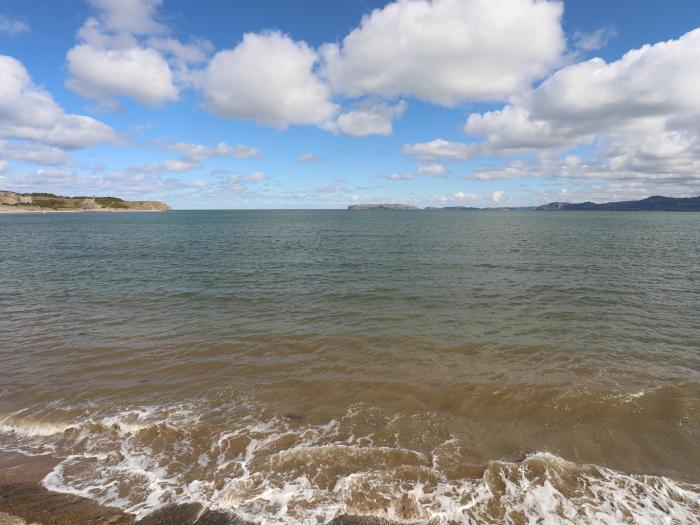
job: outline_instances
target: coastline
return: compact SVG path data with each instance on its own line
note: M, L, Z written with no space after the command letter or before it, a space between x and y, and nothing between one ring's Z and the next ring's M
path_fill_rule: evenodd
M42 479L60 462L50 455L34 456L0 450L0 525L204 525L255 525L242 519L232 513L205 509L200 503L169 504L156 510L136 521L135 516L115 507L102 505L91 499L76 495L51 491L41 484ZM398 525L393 522L380 518L359 516L339 515L325 525Z
M38 208L32 209L28 207L24 208L5 206L0 205L0 214L34 214L38 213L42 214L53 213L76 213L117 212L121 213L132 212L144 212L149 213L153 212L160 213L171 210L134 209L101 208L97 209L61 209L57 210L45 208Z

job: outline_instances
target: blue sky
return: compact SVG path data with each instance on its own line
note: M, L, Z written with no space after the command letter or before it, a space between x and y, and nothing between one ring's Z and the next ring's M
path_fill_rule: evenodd
M0 189L161 199L178 208L336 208L356 202L404 202L418 205L513 206L560 200L614 200L659 194L683 196L700 194L700 29L700 4L694 0L647 1L423 0L256 1L106 0L28 1L0 1Z

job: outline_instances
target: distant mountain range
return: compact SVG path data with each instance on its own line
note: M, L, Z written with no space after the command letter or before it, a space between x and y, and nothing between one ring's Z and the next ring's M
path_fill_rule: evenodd
M611 202L599 204L591 202L575 203L555 202L539 206L536 210L553 211L700 211L700 197L681 198L677 198L658 196L653 196L645 199L634 201L625 201Z
M700 211L700 197L680 198L653 196L641 200L612 202L599 204L591 202L576 203L554 202L536 207L505 207L483 208L460 206L436 207L427 207L422 209L429 211L486 211L491 210L514 211L528 211L532 210L547 211ZM419 208L411 205L392 203L383 204L359 204L347 206L351 210L422 210Z

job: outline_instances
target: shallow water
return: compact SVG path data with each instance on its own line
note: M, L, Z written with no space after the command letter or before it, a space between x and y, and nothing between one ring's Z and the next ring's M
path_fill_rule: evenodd
M142 515L169 501L197 501L265 523L322 523L343 512L388 517L399 521L549 523L696 523L700 509L700 213L230 211L153 214L0 215L0 448L34 454L49 453L63 460L43 481L48 488L79 493Z

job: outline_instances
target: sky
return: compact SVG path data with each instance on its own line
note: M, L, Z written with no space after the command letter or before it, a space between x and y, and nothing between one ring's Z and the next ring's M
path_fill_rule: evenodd
M607 201L643 198L651 195L700 196L700 3L696 0L401 0L259 0L252 2L165 0L0 0L0 189L22 192L42 191L66 195L110 195L128 199L159 199L178 209L342 208L355 203L397 202L422 206L531 206L553 201Z

